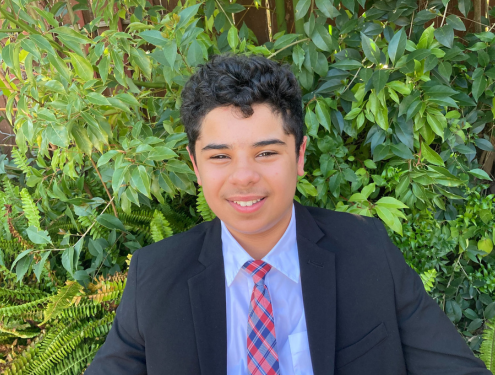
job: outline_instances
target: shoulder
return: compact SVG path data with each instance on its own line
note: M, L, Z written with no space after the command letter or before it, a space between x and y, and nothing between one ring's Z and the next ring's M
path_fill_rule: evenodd
M388 236L381 220L376 218L346 212L342 212L321 208L305 206L313 219L324 235L318 245L332 249L338 249L345 250L345 253L352 254L354 253L363 255L364 253L375 254L379 248L383 248L386 243Z

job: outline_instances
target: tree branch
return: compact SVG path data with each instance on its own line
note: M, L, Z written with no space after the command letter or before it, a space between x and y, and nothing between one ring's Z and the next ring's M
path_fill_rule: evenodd
M92 164L98 175L106 191L111 203L115 215L118 219L118 214L114 203L113 202L113 198L110 193L104 181L103 180L101 175L95 163L91 157L91 155L88 155L90 159Z

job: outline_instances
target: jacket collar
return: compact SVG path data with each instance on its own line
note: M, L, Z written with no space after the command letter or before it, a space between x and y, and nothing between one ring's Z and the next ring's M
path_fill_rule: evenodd
M311 357L314 375L333 375L335 360L336 306L335 253L317 246L317 243L323 238L324 234L307 208L295 201L296 229L303 298ZM227 363L227 343L225 278L221 236L221 221L216 217L208 225L198 260L204 266L204 270L192 277L188 281L198 354L202 375L226 375Z

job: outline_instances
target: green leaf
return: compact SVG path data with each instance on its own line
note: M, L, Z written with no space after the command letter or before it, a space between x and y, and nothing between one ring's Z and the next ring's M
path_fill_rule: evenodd
M92 143L87 134L87 133L86 129L79 126L73 126L71 130L71 133L74 138L76 144L78 148L88 155L92 155L92 147L93 147Z
M327 18L331 18L332 19L341 15L337 8L334 7L331 1L327 0L316 0L316 3L315 1L317 7Z
M122 222L116 217L110 214L100 214L96 219L98 223L110 229L118 229L125 232L125 228Z
M31 226L26 229L26 232L29 238L33 243L38 244L47 244L52 242L49 234L48 231L44 230L40 230L34 226Z
M286 34L288 35L284 35L277 39L273 47L276 51L277 50L286 46L295 40L299 35L300 34ZM303 50L303 54L304 56L304 52Z
M235 26L231 26L228 32L227 40L229 45L234 52L236 51L236 48L239 42L238 33L238 31L236 27Z
M467 172L479 179L492 181L491 177L484 171L484 170L476 168L478 169L473 169Z
M433 41L435 28L431 25L423 31L422 35L417 45L417 49L428 49L431 45Z
M21 43L21 47L25 50L31 53L38 61L41 59L41 55L39 50L35 43L32 40L28 39L22 39Z
M156 46L163 46L167 45L168 41L167 39L163 37L160 31L156 30L146 30L142 32L138 34L138 35L149 43L150 43Z
M322 104L322 102L318 101L315 108L316 116L316 117L318 121L326 130L330 132L331 125L331 121L330 112L326 105Z
M106 56L103 56L98 65L98 71L104 84L105 84L108 76L109 68L109 58L106 54Z
M489 238L484 238L480 240L479 240L477 244L478 249L487 253L488 254L490 254L493 249L493 243L491 239Z
M115 98L116 98L127 104L137 106L141 105L140 104L136 99L135 97L127 93L121 93L115 96Z
M295 21L296 21L304 17L308 11L311 4L311 0L298 0L295 10Z
M177 44L175 40L171 40L173 41L169 41L165 46L164 45L163 52L167 61L172 69L175 65L175 63L177 55Z
M377 205L388 208L394 208L398 209L403 208L407 208L409 207L400 201L392 197L383 197L375 203Z
M204 62L204 58L203 53L198 41L194 40L191 44L188 50L186 60L187 58L187 63L191 66L196 66L203 63Z
M69 53L71 59L72 65L73 65L77 75L84 81L88 81L94 78L94 73L93 68L91 64L88 60L81 56L73 53Z
M92 40L80 33L67 26L61 26L50 30L50 32L55 33L59 35L59 37L64 37L72 39L76 42L80 44L85 44L92 43Z
M482 138L477 138L479 139L475 139L474 141L477 147L483 150L488 151L494 152L495 150L492 144L489 140Z
M51 251L46 251L43 255L38 263L33 266L33 270L35 274L38 281L39 283L40 281L40 276L47 258L50 255Z
M148 56L145 51L141 49L137 49L132 47L131 50L130 55L133 60L145 76L149 79L151 79L151 62Z
M107 152L99 158L97 163L97 167L99 167L106 164L115 156L119 154L119 151L115 150L111 150Z
M482 221L486 224L490 224L489 223L493 218L493 214L492 214L490 209L483 209L479 211L479 216Z
M444 163L442 159L438 153L437 153L425 143L421 141L421 148L422 156L428 161L433 164L441 166L444 166Z
M387 208L383 206L375 206L376 211L378 215L385 223L388 226L393 230L398 233L402 236L402 226L400 222L396 216L392 214L392 212Z
M401 28L394 36L390 41L388 49L388 53L391 59L394 64L401 58L404 52L406 45L407 38L405 33L404 28Z
M55 80L51 80L45 83L45 88L50 91L55 92L62 94L66 94L66 92L64 86L59 81Z
M429 113L427 113L427 121L433 131L442 138L442 142L444 139L444 130L447 126L447 121L443 115L436 116Z
M370 184L366 186L362 189L361 194L367 199L375 190L375 185L374 183L370 183Z
M144 166L141 165L134 169L131 175L131 184L140 192L144 195L148 197L150 196L150 181L149 176Z
M463 21L456 15L450 15L446 17L447 23L453 27L453 29L461 31L466 31L466 29Z
M96 92L91 92L86 95L86 97L87 101L93 104L98 105L106 105L106 106L110 105L110 104L106 97L103 96L103 95Z
M19 261L16 266L16 272L17 278L16 282L17 282L21 281L24 276L29 268L30 265L33 259L33 254L29 254L28 256L24 257L20 260Z
M395 144L391 145L391 149L394 154L403 159L413 159L414 157L412 153L408 147L404 144L402 143L398 143L400 144Z
M477 102L479 98L485 91L487 85L487 81L484 75L484 72L482 68L477 68L473 73L473 82L472 91L473 97Z
M302 194L307 197L308 195L311 196L317 196L318 194L317 190L310 182L305 179L301 179L297 184L297 190Z
M10 270L12 271L17 262L23 258L27 255L32 251L32 249L28 249L26 250L25 250L18 255L12 264Z
M342 60L338 61L331 65L332 68L336 68L346 70L354 70L362 67L362 63L359 61L347 59Z
M70 72L66 64L58 55L54 54L55 55L48 54L48 58L50 63L52 64L55 69L65 80L69 82L70 80Z
M493 319L491 318L495 317L495 302L492 302L486 307L484 311L484 315L485 319Z
M330 52L334 50L334 49L339 47L334 46L334 43L326 27L320 24L316 24L312 33L311 38L314 44L319 48L324 51Z
M380 50L374 41L361 32L361 36L362 46L366 58L372 62L377 65L380 63Z
M375 89L377 94L384 88L389 78L390 74L390 70L381 69L375 70L372 76L373 85Z
M52 46L48 41L46 38L41 35L36 34L32 34L28 36L36 45L41 50L45 51L50 55L55 55L55 51Z
M55 145L64 148L68 148L69 142L67 128L65 125L56 125L56 123L51 123L45 128L45 133L51 143Z
M176 31L177 30L186 25L192 17L194 17L198 11L199 7L203 4L199 3L184 9L177 14L179 15L180 19L176 27Z
M452 26L448 24L447 24L442 27L438 29L435 29L434 34L436 40L446 47L451 48L452 48L454 39L454 31Z
M178 156L174 151L169 148L165 147L155 147L154 150L149 153L147 158L151 160L156 160L160 161L178 157Z

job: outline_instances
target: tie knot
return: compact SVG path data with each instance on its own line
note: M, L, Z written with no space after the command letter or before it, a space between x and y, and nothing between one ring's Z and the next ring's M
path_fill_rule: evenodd
M243 266L251 275L252 276L255 283L256 284L262 280L264 281L265 276L267 275L270 270L272 266L265 262L261 260L251 260L246 262Z

